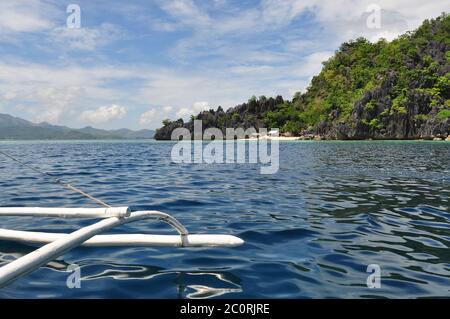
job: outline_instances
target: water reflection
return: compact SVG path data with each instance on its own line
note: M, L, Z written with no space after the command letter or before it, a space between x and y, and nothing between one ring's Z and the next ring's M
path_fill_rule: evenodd
M164 278L171 277L175 279L170 281L176 288L177 294L173 298L203 299L217 297L232 293L238 293L242 292L242 288L240 284L241 280L230 272L204 271L179 271L167 270L161 267L148 265L132 265L112 263L106 263L100 260L81 260L83 261L74 263L80 267L81 281L84 285L89 281L95 282L110 278L119 281L116 285L120 285L120 281L146 281L148 285L152 285L152 280L158 281L158 277ZM19 252L14 252L10 244L9 249L3 249L0 244L0 249L4 251L0 255L1 265L18 258L33 250L24 248ZM69 275L68 268L72 264L60 258L47 264L42 268ZM43 283L36 282L39 286Z
M90 273L90 275L82 276L82 281L97 280L103 279L108 277L121 281L132 280L151 281L147 284L152 285L151 280L156 280L160 277L174 277L173 283L176 285L178 298L185 298L200 299L216 297L231 293L237 293L242 292L242 288L239 283L240 279L228 272L180 271L167 270L157 266L141 265L131 265L115 264L111 263L105 264L100 261L83 261L81 268L82 273Z

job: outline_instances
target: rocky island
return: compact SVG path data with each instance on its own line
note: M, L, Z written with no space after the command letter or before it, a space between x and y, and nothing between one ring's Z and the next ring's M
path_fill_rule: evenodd
M225 131L226 127L259 128L279 128L282 135L297 136L303 139L437 139L449 139L450 131L450 17L445 12L434 20L425 20L417 30L405 34L390 42L383 40L373 43L361 38L342 44L333 57L323 63L322 71L314 77L304 93L297 92L291 100L284 100L281 96L267 98L263 96L250 98L247 102L226 110L219 106L216 110L204 111L194 116L187 123L181 119L173 121L165 120L162 127L155 132L155 140L168 140L175 128L184 127L192 131L194 120L203 120L203 128L216 127Z

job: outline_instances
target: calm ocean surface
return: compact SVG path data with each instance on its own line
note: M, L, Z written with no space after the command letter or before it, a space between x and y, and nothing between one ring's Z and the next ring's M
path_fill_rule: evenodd
M168 142L0 142L0 148L73 184L113 205L130 205L134 210L153 209L164 211L176 217L193 233L219 233L232 234L244 239L246 244L237 248L221 249L129 248L76 248L52 263L0 290L0 298L285 298L450 297L450 142L280 142L280 171L274 175L260 175L256 164L171 164L170 152L173 144ZM50 183L45 179L5 158L0 157L0 206L92 206L90 201ZM66 220L4 217L0 219L0 228L41 231L69 232L90 224L93 220ZM130 224L114 229L113 233L155 233L174 234L165 224L146 221ZM0 240L0 265L31 251L34 247ZM368 264L378 264L381 268L381 289L369 289L366 284ZM83 278L80 289L66 288L69 264L79 264Z

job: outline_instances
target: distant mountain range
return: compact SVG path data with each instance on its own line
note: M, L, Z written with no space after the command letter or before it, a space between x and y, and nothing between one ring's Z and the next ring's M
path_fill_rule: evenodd
M155 131L146 129L135 131L128 129L108 130L98 129L91 127L87 127L79 129L75 129L64 126L58 126L43 122L38 124L16 117L6 114L0 114L0 140L73 140L78 139L83 140L106 139L152 139Z

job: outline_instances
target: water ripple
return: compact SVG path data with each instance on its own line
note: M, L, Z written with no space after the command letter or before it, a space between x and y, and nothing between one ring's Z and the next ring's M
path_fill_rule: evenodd
M170 161L171 143L141 142L75 142L1 142L0 148L48 171L56 177L69 180L74 184L113 205L130 205L134 209L159 209L171 214L181 220L192 233L227 233L242 237L247 243L243 246L231 249L127 248L77 248L27 276L0 290L0 298L293 298L383 298L450 297L450 144L426 142L304 142L280 144L280 171L274 176L260 175L257 165L213 165L175 164ZM93 207L92 203L76 194L65 191L4 158L0 158L0 206L78 206ZM89 224L93 220L65 220L4 217L0 227L38 231L69 232ZM115 229L110 233L173 233L166 225L160 223L138 222ZM22 244L0 241L0 266L35 249ZM381 289L369 289L366 284L368 264L378 264L381 268ZM68 289L66 283L70 263L81 266L82 289Z

